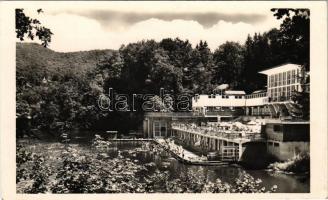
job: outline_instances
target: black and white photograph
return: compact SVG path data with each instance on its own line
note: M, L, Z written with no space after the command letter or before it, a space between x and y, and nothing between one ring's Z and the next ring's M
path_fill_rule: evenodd
M317 14L308 6L291 6L282 1L277 4L259 4L253 8L247 6L246 2L112 2L108 1L88 2L62 2L16 3L13 13L15 28L11 32L15 45L15 120L14 140L15 152L15 190L16 194L124 194L141 193L145 194L186 193L212 194L217 193L311 193L313 158L312 149L317 147L312 140L314 134L318 136L328 133L312 132L316 117L310 108L313 99L311 83L319 79L311 72L321 67L312 65L311 27L316 21L311 16Z

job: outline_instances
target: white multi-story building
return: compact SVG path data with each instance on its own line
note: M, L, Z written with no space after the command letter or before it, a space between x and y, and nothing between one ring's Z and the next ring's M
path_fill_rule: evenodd
M259 73L267 75L267 91L256 91L251 94L246 95L244 91L225 91L221 94L217 94L205 95L203 94L195 96L192 101L192 106L194 111L203 113L207 117L215 116L226 117L231 117L241 115L258 115L276 117L283 115L288 115L288 112L292 109L296 109L292 106L291 97L293 91L300 91L301 87L300 80L301 66L299 65L289 63L271 68L260 72Z
M282 102L290 99L293 91L299 91L301 90L300 79L301 67L300 65L292 64L285 64L259 72L259 73L267 75L267 86L268 96L270 99L270 101L277 102Z

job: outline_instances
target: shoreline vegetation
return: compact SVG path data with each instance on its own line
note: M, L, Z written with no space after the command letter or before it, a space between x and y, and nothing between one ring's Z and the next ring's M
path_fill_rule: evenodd
M294 174L304 173L307 174L310 172L310 155L308 152L306 153L299 154L293 157L293 158L283 162L275 162L271 164L267 167L268 169L268 171L279 172L279 173Z
M167 152L159 145L147 142L143 142L141 148L136 148L127 152L130 155L134 156L134 160L119 150L117 156L111 157L107 152L109 149L114 147L112 142L106 141L100 136L96 135L88 151L83 150L77 145L69 143L65 136L62 139L62 143L55 143L41 147L55 152L51 153L42 149L31 152L31 149L26 148L21 144L17 146L17 178L16 180L18 193L152 193L156 192L185 193L216 193L220 192L233 193L252 193L275 192L278 186L273 185L269 188L265 188L262 184L262 180L253 177L244 171L231 183L224 182L219 179L214 181L209 181L204 177L198 177L200 174L192 174L188 173L177 178L170 178L168 170L160 171L154 168L155 163L151 162L144 165L139 162L135 155L146 150L152 154L161 156ZM57 157L53 153L63 155Z

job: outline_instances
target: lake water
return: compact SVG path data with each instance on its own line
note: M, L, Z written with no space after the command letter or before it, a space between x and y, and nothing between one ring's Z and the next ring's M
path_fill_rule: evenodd
M181 174L188 173L198 174L200 177L205 176L207 180L214 181L219 178L224 182L232 183L244 170L255 178L259 178L263 181L263 185L267 188L269 188L274 185L278 186L277 192L284 193L305 193L309 192L310 188L310 184L309 175L304 175L286 174L269 172L264 170L246 170L241 167L235 166L209 166L187 165L180 162L170 156L170 154L163 155L155 155L149 152L140 152L135 155L130 155L124 152L141 146L140 142L116 142L116 148L111 149L111 156L116 156L119 150L124 156L131 157L131 159L138 159L141 163L145 164L151 162L156 162L156 167L160 170L168 170L173 178L178 178Z
M255 178L259 178L263 181L263 185L268 189L274 185L278 186L277 192L284 193L307 193L310 189L310 180L309 175L305 175L285 174L269 172L264 170L246 170L238 166L207 166L187 165L180 162L175 159L168 153L157 154L156 152L146 151L133 151L134 149L142 147L142 142L131 142L126 141L122 142L113 142L107 153L109 155L109 159L116 158L119 154L132 160L137 160L139 164L144 165L148 163L155 163L154 168L160 171L168 171L171 178L178 178L183 175L187 175L191 173L200 177L205 178L210 181L215 181L218 177L224 182L232 183L244 170ZM38 142L28 142L23 146L31 146L30 151L41 152L46 150L60 153L61 149L58 149L58 143L52 142L36 141ZM80 149L85 149L87 152L90 148L90 140L78 140L76 141L71 141Z

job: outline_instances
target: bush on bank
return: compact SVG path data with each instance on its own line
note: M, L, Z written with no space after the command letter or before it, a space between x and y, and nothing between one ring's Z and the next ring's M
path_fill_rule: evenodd
M295 173L306 173L310 171L310 157L309 153L301 153L288 160L284 162L276 162L269 165L268 168L273 170L274 171L279 171Z
M156 192L167 193L249 193L275 192L277 188L275 185L270 188L263 187L261 180L253 177L245 172L241 173L232 184L226 183L218 179L213 182L208 181L201 173L191 173L189 171L177 178L172 178L167 171L163 171L155 170L151 164L145 165L140 164L138 160L134 160L121 154L113 158L109 158L104 152L104 147L112 144L106 142L98 135L93 141L91 151L84 152L78 147L68 143L56 143L58 149L61 156L55 158L51 157L42 151L39 153L30 153L24 147L20 146L17 152L17 191L19 193L152 193ZM159 145L145 145L140 149L157 153L161 152ZM138 148L132 151L132 153L138 152Z

